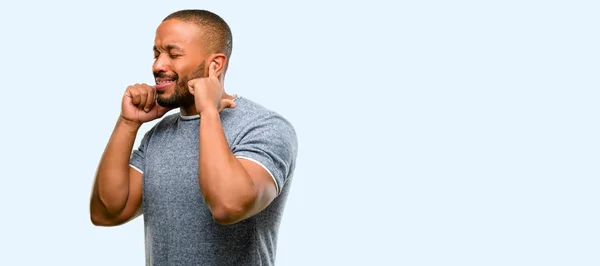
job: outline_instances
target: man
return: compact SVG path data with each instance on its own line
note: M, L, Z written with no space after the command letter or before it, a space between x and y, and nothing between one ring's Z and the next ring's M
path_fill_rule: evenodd
M225 93L223 83L232 49L232 34L225 21L217 15L203 10L182 10L167 16L157 28L154 46L155 61L152 68L157 85L136 84L128 87L123 96L121 113L99 164L90 201L90 213L93 224L101 226L116 226L127 222L144 213L146 265L273 265L275 260L277 234L294 169L297 153L297 137L292 125L281 116L246 98ZM166 116L145 134L138 148L131 153L138 130L143 123L160 118L173 108L179 108L181 112Z

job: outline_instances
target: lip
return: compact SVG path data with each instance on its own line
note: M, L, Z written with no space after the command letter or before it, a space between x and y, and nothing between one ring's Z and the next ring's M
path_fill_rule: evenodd
M156 84L155 89L156 87L156 91L157 90L163 91L164 90L175 83L175 81L171 81L171 82L162 83L160 84Z

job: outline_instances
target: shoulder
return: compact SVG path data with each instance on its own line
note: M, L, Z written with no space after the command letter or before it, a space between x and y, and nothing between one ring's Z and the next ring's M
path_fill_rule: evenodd
M279 113L273 110L267 108L256 102L244 97L238 96L236 99L237 107L228 114L233 119L231 119L240 130L245 131L249 131L260 127L263 130L276 132L282 135L286 135L296 140L296 131L293 125L289 120Z
M294 171L296 158L298 153L298 140L295 128L290 121L280 114L248 99L238 97L236 100L237 106L233 109L229 109L227 114L224 113L226 122L224 126L225 131L234 132L235 137L230 147L234 155L239 158L249 159L262 165L273 177L276 181L278 187L278 191L283 188L285 183Z

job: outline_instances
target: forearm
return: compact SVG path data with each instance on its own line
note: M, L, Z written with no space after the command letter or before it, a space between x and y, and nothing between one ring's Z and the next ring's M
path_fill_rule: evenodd
M115 215L122 211L126 204L129 192L129 164L130 156L136 136L140 126L134 123L128 123L120 117L118 120L101 159L98 168L92 196L92 200L101 205L108 214Z
M257 190L250 177L242 165L232 153L225 137L219 115L218 111L209 111L201 113L201 124L199 134L199 163L198 178L202 194L215 219L228 223L235 222L247 215L246 210L250 210L256 199Z

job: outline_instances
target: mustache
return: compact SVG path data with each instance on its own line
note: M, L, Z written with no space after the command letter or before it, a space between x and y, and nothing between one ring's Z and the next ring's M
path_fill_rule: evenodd
M178 75L175 73L171 75L166 74L164 71L160 71L158 72L153 72L154 77L157 78L168 78L173 80L177 80L178 79Z

